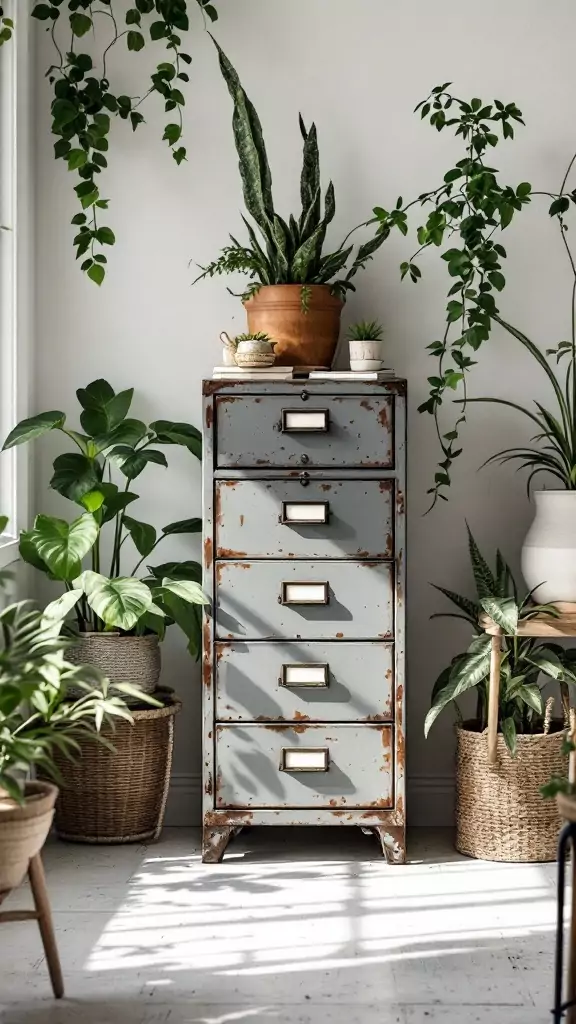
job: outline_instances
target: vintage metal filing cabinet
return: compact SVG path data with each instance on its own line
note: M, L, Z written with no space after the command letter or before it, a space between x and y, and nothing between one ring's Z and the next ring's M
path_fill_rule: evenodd
M389 862L405 862L404 724L405 458L405 381L373 383L204 381L205 460L204 465L204 585L212 604L204 623L203 674L204 708L204 761L203 860L218 862L233 834L250 825L356 825L377 834Z

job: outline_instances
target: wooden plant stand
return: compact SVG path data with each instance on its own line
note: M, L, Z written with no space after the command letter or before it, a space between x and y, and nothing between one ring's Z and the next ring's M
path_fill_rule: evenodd
M46 957L53 992L56 999L62 998L64 994L64 985L61 967L54 930L44 871L40 854L38 854L30 860L28 872L35 910L0 911L0 924L5 923L32 920L37 920ZM0 905L3 900L10 893L0 893Z

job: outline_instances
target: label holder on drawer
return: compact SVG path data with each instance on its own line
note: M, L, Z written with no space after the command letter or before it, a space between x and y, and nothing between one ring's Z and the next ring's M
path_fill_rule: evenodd
M291 606L300 605L328 605L329 601L329 585L327 581L318 582L312 581L282 581L281 586L280 604Z
M327 524L329 521L330 510L328 501L310 501L306 502L298 501L282 501L282 510L278 521L283 525L299 525L306 524L318 525Z
M279 680L279 685L289 688L327 688L329 685L329 667L327 663L292 663L282 665L282 674Z
M282 433L326 433L329 429L329 411L326 409L304 411L300 409L282 409L280 429Z
M298 772L327 772L329 769L329 752L328 748L284 748L281 750L280 769L281 771L293 773Z

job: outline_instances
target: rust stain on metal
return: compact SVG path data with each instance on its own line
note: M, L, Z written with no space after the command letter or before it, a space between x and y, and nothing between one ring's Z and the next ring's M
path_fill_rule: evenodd
M375 723L389 721L389 715L383 714L374 714L365 717L361 721L372 722L377 722Z
M339 638L343 638L344 635L343 632L340 632L336 633L336 638L341 639Z
M212 682L211 644L210 627L208 620L206 619L203 624L202 630L203 636L203 664L202 671L203 685L208 689L210 689Z
M207 796L212 796L213 790L212 776L209 774L206 779L204 787L204 791Z
M211 739L212 737L212 730L210 730L208 734L208 739Z
M291 731L298 734L303 733L310 727L305 724L296 724L292 723L287 725L280 725L272 724L264 725L264 728L280 733L283 732Z
M332 489L332 485L330 484L324 483L320 485L320 489L323 491L327 492L331 490Z
M385 678L387 679L391 679L392 675L392 669L388 668L385 674Z
M247 553L242 551L234 551L236 550L220 547L217 550L218 557L226 559L235 558L243 558L247 557Z
M224 480L226 481L221 481L219 482L219 486L224 486L229 488L233 488L237 486L238 482L237 480Z
M369 401L368 399L364 399L360 402L360 406L365 409L371 411L373 411L373 406Z
M365 558L369 557L370 552L366 550L358 549L357 552L357 556L361 558Z
M213 545L211 537L206 537L204 541L204 564L206 569L208 570L211 568L213 559Z
M227 823L232 824L240 823L245 824L251 824L253 817L253 813L246 811L239 812L239 811L230 810L225 812L206 812L204 816L204 825L220 827L225 826Z
M392 534L388 534L387 539L386 548L384 554L384 558L390 558L393 553L393 539Z
M232 646L227 643L221 643L216 646L216 658L217 662L221 662L220 661L224 655L226 650Z
M310 721L310 716L304 714L297 710L294 714L294 719L300 721Z
M222 524L222 508L221 491L220 486L217 486L215 491L214 508L214 516L217 527L220 527Z
M243 527L245 519L244 513L239 516L240 527Z
M345 816L347 812L344 810L334 810L330 813L335 817L340 817Z
M398 515L403 515L405 510L405 503L404 496L403 492L399 489L397 489L396 496L396 509Z
M256 397L254 400L255 404L259 404L261 402L261 398Z
M266 459L257 459L256 461L256 465L264 466L266 465L270 465L270 460Z
M382 493L389 492L392 486L392 481L388 480L382 480L379 484L379 488Z
M213 419L213 408L210 402L206 407L205 421L207 429L210 430L212 425Z
M389 412L388 403L385 403L378 414L378 421L381 427L385 429L389 429L389 423L388 414Z

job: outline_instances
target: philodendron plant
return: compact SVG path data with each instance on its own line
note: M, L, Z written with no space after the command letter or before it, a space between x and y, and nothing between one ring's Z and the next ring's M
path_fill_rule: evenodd
M565 650L558 645L515 635L520 620L526 620L543 611L550 615L558 614L553 607L532 604L529 595L521 601L512 574L501 553L497 550L495 572L490 569L468 528L470 558L477 595L471 599L439 586L435 586L459 611L436 613L433 617L449 617L462 619L468 623L475 635L466 651L455 656L450 665L441 672L433 688L431 706L425 720L425 736L445 706L453 703L460 723L463 719L456 700L468 690L475 689L477 697L476 726L480 732L486 727L487 719L491 650L491 636L486 634L479 623L482 614L488 616L504 630L498 720L498 727L512 756L516 754L517 734L543 733L546 720L551 715L551 707L547 710L542 691L543 685L551 680L559 681L564 719L568 722L570 705L568 684L576 683L574 668L576 651Z
M32 529L21 533L19 546L22 558L52 579L61 581L66 591L59 600L62 615L74 609L79 631L117 631L135 636L153 632L163 638L167 624L177 623L186 634L190 652L197 656L200 648L201 605L207 603L201 588L201 567L196 560L149 565L143 578L136 574L166 536L201 533L201 518L192 518L170 523L157 533L156 528L129 515L127 510L138 498L132 483L150 463L167 467L163 446L180 445L201 459L201 434L189 423L158 420L149 425L128 416L133 396L133 388L116 393L108 382L100 378L76 392L81 406L80 431L70 428L62 411L47 411L19 423L6 438L4 449L31 441L55 429L71 440L77 450L56 456L50 486L83 510L71 522L45 514L37 515ZM123 573L129 537L139 556L128 574ZM105 549L110 551L108 574L102 572Z

